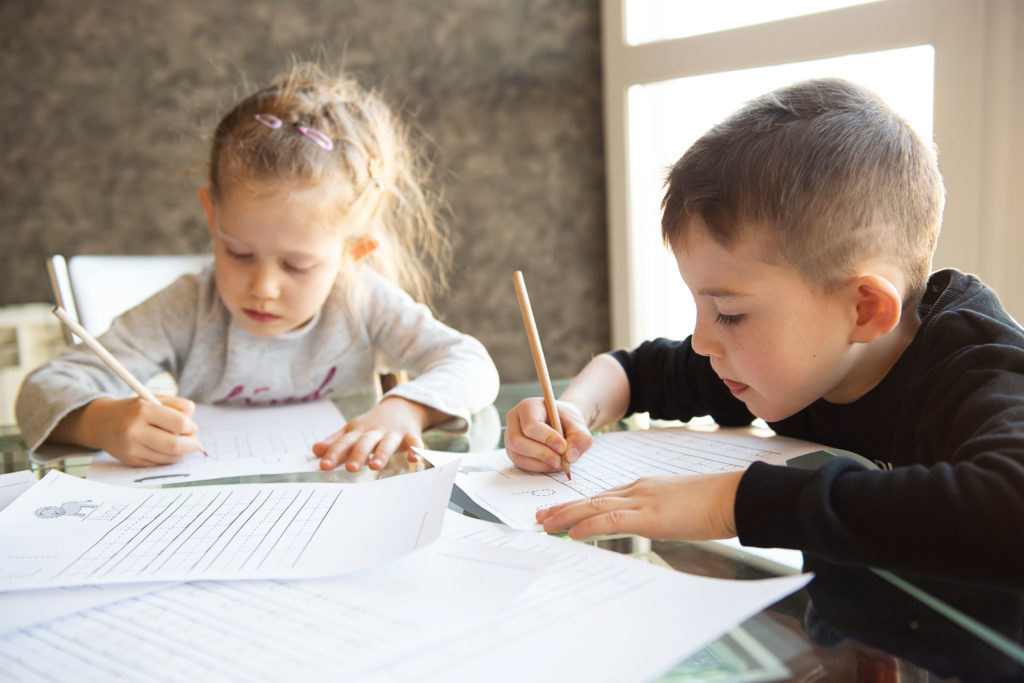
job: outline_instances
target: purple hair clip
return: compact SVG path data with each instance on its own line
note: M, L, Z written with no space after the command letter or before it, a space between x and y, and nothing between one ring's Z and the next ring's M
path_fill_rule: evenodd
M279 128L283 125L281 120L277 117L271 114L257 113L252 116L257 121L271 129L275 129Z
M333 141L324 133L316 129L300 125L296 127L301 134L309 139L322 148L327 151L331 151L334 146ZM271 129L279 129L283 124L282 120L275 115L263 113L257 113L252 116L255 120Z
M333 141L324 133L316 129L303 126L297 126L299 132L327 151L331 151L333 148Z

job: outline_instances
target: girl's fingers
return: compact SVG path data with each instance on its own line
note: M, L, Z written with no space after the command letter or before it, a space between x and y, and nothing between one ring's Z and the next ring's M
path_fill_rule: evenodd
M361 435L349 451L348 456L345 462L347 470L351 472L359 471L362 467L366 465L368 459L383 437L383 433L377 430L369 430Z
M129 466L142 467L173 464L181 460L183 456L196 451L191 445L198 443L194 438L180 439L183 444L179 448L179 452L168 452L154 448L150 445L140 442L134 442L127 452L123 453L118 459ZM157 434L157 439L163 438L162 434Z
M383 469L389 459L402 444L403 440L403 435L396 433L388 433L382 437L374 449L369 465L371 469L378 470Z
M148 424L176 435L191 435L197 433L197 425L189 416L171 406L164 405L158 406L147 404L143 417Z
M357 430L347 431L342 430L325 438L313 446L313 453L321 459L321 470L330 470L344 463L348 471L354 472L358 471L368 464L372 470L382 470L392 455L402 447L423 447L423 442L419 435L414 433L391 432L378 429L371 429L366 431ZM418 457L410 451L409 462L418 462Z
M175 410L191 418L194 414L197 405L192 401L181 397L161 395L156 397L162 404Z
M319 445L323 445L325 451L346 434L346 430L342 429L322 439L314 445L314 448Z
M321 456L321 461L320 466L322 470L331 470L347 460L351 447L357 442L361 435L359 432L347 432L338 434L336 439L328 446Z

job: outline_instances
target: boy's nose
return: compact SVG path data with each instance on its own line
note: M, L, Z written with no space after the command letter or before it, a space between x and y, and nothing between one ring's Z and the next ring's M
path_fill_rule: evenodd
M722 354L722 348L715 338L713 333L708 324L703 322L703 316L698 314L694 331L691 337L691 342L693 350L700 355L708 357L720 357Z

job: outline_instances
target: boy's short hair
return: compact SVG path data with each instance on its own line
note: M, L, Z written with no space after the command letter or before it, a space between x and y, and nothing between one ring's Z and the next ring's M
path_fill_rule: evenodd
M810 284L828 292L841 285L864 259L881 258L902 267L909 283L903 300L910 305L924 293L944 207L944 189L933 147L921 139L880 97L865 88L841 79L821 79L800 82L760 96L708 131L690 147L669 172L662 207L662 235L668 246L679 247L692 218L700 217L715 240L727 247L752 228L760 235L766 260L777 260L796 268Z

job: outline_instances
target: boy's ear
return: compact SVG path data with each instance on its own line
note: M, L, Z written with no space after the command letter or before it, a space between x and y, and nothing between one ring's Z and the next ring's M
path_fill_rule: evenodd
M208 188L204 187L199 187L197 193L205 210L208 220L211 235L213 235L215 230L215 215L213 203Z
M899 289L887 278L872 274L857 276L849 283L855 300L856 318L851 340L856 343L868 343L892 331L900 323L902 308L902 299Z
M374 238L366 236L360 236L350 240L348 248L349 254L354 261L358 261L372 252L379 246L379 242Z

